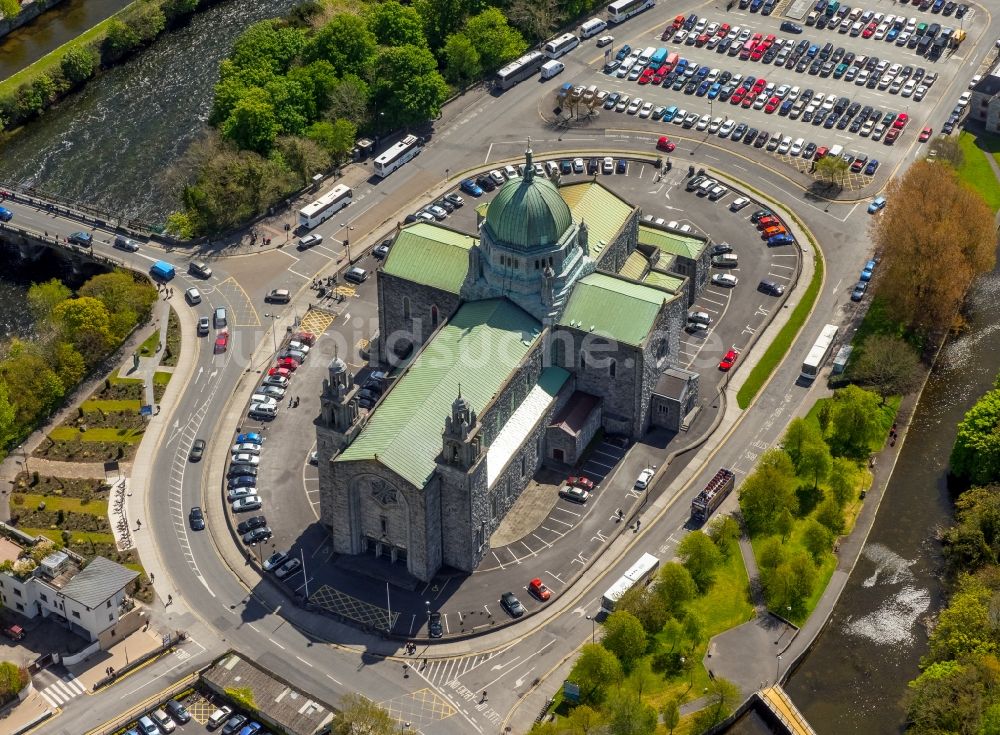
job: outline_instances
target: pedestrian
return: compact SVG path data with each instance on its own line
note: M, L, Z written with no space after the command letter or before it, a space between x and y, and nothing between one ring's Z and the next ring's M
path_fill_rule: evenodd
M487 691L483 689L481 700L481 702L487 702L488 700Z
M141 520L137 519L136 524L136 530L139 530L141 527Z
M167 603L168 605L172 604L172 594L168 594Z
M290 409L293 405L293 403L294 399L290 397L288 406Z
M894 436L890 441L890 447L894 447L896 442L896 440Z
M149 575L151 585L155 580L155 576L152 572Z
M408 678L408 664L404 663L402 667L403 668L403 672L404 678Z
M640 520L637 520L635 526L635 533L638 533L640 526Z

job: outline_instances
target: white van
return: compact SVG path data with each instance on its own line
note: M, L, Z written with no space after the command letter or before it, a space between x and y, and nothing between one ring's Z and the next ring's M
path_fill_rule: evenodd
M580 35L583 39L587 39L596 35L607 28L607 23L600 18L594 17L582 24L580 28Z
M639 55L638 59L638 63L644 66L649 63L650 59L656 51L656 48L652 47L646 47Z
M550 79L557 75L565 69L565 65L561 62L556 60L551 60L542 65L540 72L541 79L544 80Z
M843 146L838 144L833 146L829 150L827 155L833 157L839 157L843 152Z

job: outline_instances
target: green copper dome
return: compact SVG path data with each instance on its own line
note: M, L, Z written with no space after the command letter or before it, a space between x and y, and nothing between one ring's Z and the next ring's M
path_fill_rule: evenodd
M533 248L556 243L572 224L572 217L569 207L560 195L557 187L547 179L534 176L529 152L523 178L510 180L503 186L488 207L486 222L493 237L501 243L513 247L528 250Z

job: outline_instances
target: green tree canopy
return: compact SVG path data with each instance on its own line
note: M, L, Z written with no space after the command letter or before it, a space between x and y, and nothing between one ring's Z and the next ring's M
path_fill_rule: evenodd
M582 648L579 656L570 673L568 679L580 687L582 697L586 700L596 701L600 699L605 687L620 682L623 675L621 664L614 654L601 644L585 644Z
M810 442L823 441L822 433L817 425L803 418L799 417L792 420L789 424L782 439L782 446L792 460L793 464L797 467L803 446Z
M867 456L872 442L878 439L882 429L880 421L880 400L877 395L854 385L835 391L832 424L833 443L839 449L838 453L856 457Z
M337 14L317 32L310 40L303 51L304 58L308 61L323 59L330 63L339 77L347 73L357 74L363 77L368 75L377 52L377 40L362 17L349 13Z
M27 295L28 306L35 320L41 322L46 322L51 319L54 308L60 303L71 297L72 293L70 289L57 279L52 279L46 282L33 284L29 287Z
M811 517L805 521L802 531L802 542L814 560L817 564L821 563L823 557L830 552L832 543L832 535L829 529Z
M414 0L413 4L423 21L425 34L430 47L435 50L441 48L448 36L461 28L466 19L472 14L480 11L487 4L482 0Z
M713 540L706 534L698 529L686 535L678 547L678 554L684 566L688 571L698 590L703 594L711 587L717 567L721 564L723 557Z
M280 130L280 125L273 107L263 89L253 88L238 101L220 128L222 134L225 138L234 142L238 147L264 154L269 152Z
M399 127L428 120L438 116L448 93L448 86L437 70L437 61L428 49L414 46L387 47L380 51L377 64L376 79L373 88L379 111L385 115L385 123L391 127Z
M952 659L959 659L968 654L995 654L997 650L998 634L997 623L990 617L990 604L992 593L986 586L968 575L959 580L958 587L944 610L940 614L937 625L931 634L928 660L933 661L944 661Z
M522 55L527 48L527 43L517 30L509 26L506 17L500 9L491 7L468 19L464 27L464 32L479 55L483 69L487 71L494 71L504 64Z
M278 126L278 133L298 135L302 133L311 120L316 119L317 109L311 85L305 85L288 76L274 78L264 86L264 91L272 108L275 120Z
M988 729L996 724L997 692L1000 688L1000 661L992 654L968 656L961 661L948 661L927 666L919 677L911 683L907 711L909 721L907 731L919 735L939 735L944 733L987 735L997 731Z
M403 5L396 0L386 0L369 6L366 12L367 24L379 44L385 46L398 46L409 45L427 47L427 40L424 33L423 20L414 6Z
M952 570L973 572L988 564L996 564L1000 555L1000 487L991 485L971 489L963 493L956 501L957 520L946 533L944 540L944 552Z
M1000 480L1000 390L992 390L981 397L965 415L960 424L950 458L950 467L952 474L978 485L984 485Z
M856 463L849 458L839 457L833 459L828 481L833 497L842 508L852 499L857 497L859 481L859 471Z
M656 709L645 703L637 696L630 692L620 692L609 701L607 709L609 716L610 732L614 735L654 735L658 722L658 715Z
M289 26L279 19L269 19L253 24L239 35L229 56L235 66L242 68L266 67L269 72L278 75L285 74L306 46L306 39L302 30Z
M74 86L79 84L91 78L96 71L99 61L98 53L90 45L81 45L72 47L64 53L60 61L60 68L64 77Z
M656 594L644 587L638 586L626 592L616 603L616 609L630 612L639 620L648 635L655 635L660 631L671 616L671 612L662 596Z
M463 33L456 33L448 36L442 52L445 65L445 75L448 81L463 87L480 77L482 73L482 67L479 53L467 35Z
M712 539L723 555L728 558L730 554L735 547L742 534L742 530L737 520L730 515L721 515L713 519L709 524L707 533Z
M654 589L654 594L662 598L671 614L677 616L688 602L693 599L697 591L692 575L685 566L676 562L666 562L660 569Z
M84 296L60 302L53 310L53 319L67 339L71 342L89 365L95 364L104 354L112 341L112 335L110 329L110 315L106 306L99 300L92 297Z
M0 456L3 456L3 449L9 445L16 437L17 426L16 423L16 413L5 381L0 380Z
M889 396L909 393L918 387L921 371L920 358L915 348L897 335L876 334L869 337L863 342L861 355L851 369L851 378L872 388L881 398L883 405Z
M340 707L332 723L331 732L335 735L394 735L397 731L397 722L387 711L371 700L359 693L349 692L341 698Z
M350 121L343 119L339 119L332 122L323 120L314 123L306 130L306 136L318 144L336 160L343 161L353 149L357 136L357 127Z
M632 613L625 611L615 611L610 614L604 622L605 633L600 644L613 653L626 671L645 653L647 642L646 633L641 623Z
M796 470L801 477L812 482L813 488L818 488L819 483L827 479L831 471L833 459L828 445L821 439L812 439L801 446Z
M745 479L740 489L739 500L744 522L751 536L765 534L774 530L781 510L787 509L794 513L799 506L795 492L795 469L788 453L778 448L772 448L762 455L754 472Z
M761 567L761 582L769 607L784 614L796 614L803 611L805 602L812 593L818 574L816 566L809 554L803 550L799 549L786 554L776 566Z

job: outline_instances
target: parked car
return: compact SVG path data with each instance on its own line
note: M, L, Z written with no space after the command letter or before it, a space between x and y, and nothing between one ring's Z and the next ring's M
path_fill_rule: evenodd
M854 288L851 295L851 300L857 302L862 300L867 290L868 283L863 281L859 281Z
M885 207L887 201L885 197L880 195L875 198L868 206L867 210L869 214L874 214L878 212Z
M273 534L270 528L266 527L254 529L242 535L242 541L247 545L252 545L263 542L271 538Z
M283 579L295 573L301 566L301 561L297 558L292 558L283 563L281 566L276 569L275 576L279 579Z
M253 495L251 496L243 497L236 500L232 503L232 509L234 513L245 512L254 510L258 510L262 508L262 502L259 496Z
M225 722L232 714L232 709L228 706L222 706L214 711L209 717L206 723L207 728L211 730L217 728Z
M428 634L430 638L440 638L443 636L442 615L438 612L433 612L429 615L428 622Z
M511 592L506 592L501 595L500 602L501 607L512 617L519 618L525 614L525 609L516 596Z
M270 303L288 303L290 300L290 291L287 289L272 289L265 297L265 302Z
M766 294L777 296L781 296L784 292L784 286L781 285L771 280L763 279L758 286L758 290Z
M175 699L171 699L165 703L164 708L169 715L179 724L187 724L191 719L191 715L183 705Z
M484 192L482 188L471 178L465 178L460 184L460 189L471 196L478 197L482 196Z
M737 361L739 354L736 350L729 349L720 361L719 365L719 369L723 371L729 371Z
M727 287L735 287L738 283L738 278L730 273L718 273L712 275L711 282L715 285Z
M560 497L570 501L582 504L586 502L589 498L589 492L579 487L564 485L560 488L558 493Z
M550 599L551 595L551 590L538 578L530 580L528 587L528 591L537 598L542 601L546 601Z
M237 527L238 534L242 535L259 528L263 528L267 526L267 521L265 516L259 515L250 518L239 523Z
M651 468L644 468L639 474L634 483L634 489L645 490L648 486L655 473L655 471Z
M356 266L349 269L344 275L344 280L357 284L362 284L367 278L367 272L362 268Z

